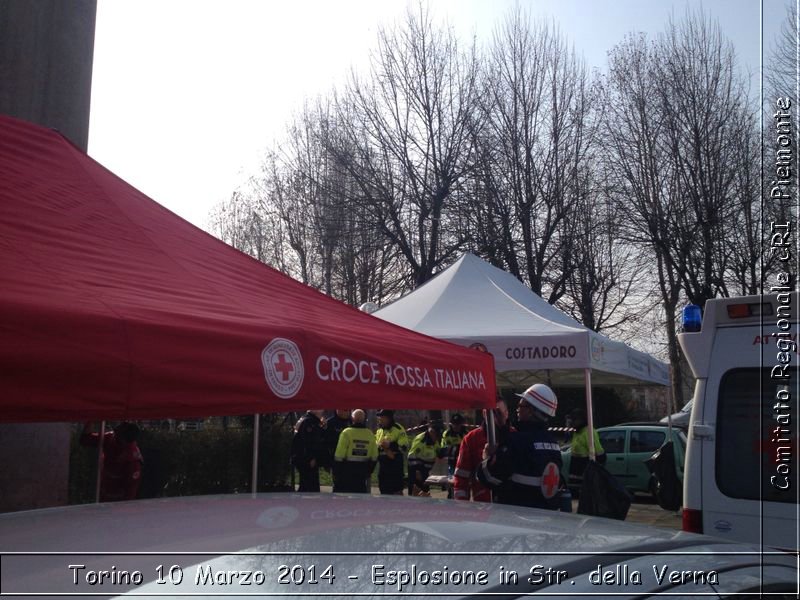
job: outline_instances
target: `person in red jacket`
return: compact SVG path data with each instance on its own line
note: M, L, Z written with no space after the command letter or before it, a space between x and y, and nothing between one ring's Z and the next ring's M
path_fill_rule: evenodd
M487 443L486 424L485 421L480 427L467 433L461 443L454 473L454 499L459 500L472 500L480 502L492 502L492 497L491 489L483 485L477 480L476 471L481 465L484 449ZM504 400L498 399L494 411L497 434L499 438L508 428L508 409Z
M103 442L103 452L102 471L100 491L100 502L106 502L136 499L141 479L143 459L137 443L139 429L134 423L124 422L117 425L111 432L106 432ZM99 442L99 433L89 431L92 425L86 422L81 438L81 444L87 446L97 446Z

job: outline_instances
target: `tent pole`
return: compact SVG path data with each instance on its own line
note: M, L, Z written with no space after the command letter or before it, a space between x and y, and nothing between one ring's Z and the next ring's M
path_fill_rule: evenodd
M98 443L97 470L97 474L95 494L95 503L99 503L100 501L101 482L103 467L103 449L105 433L105 420L101 421Z
M251 485L251 496L255 498L257 493L258 460L258 456L260 425L260 421L259 414L254 414L253 441L253 453L252 462Z
M487 424L487 440L490 447L496 447L495 415L493 410L488 410L484 409L484 418Z
M593 420L592 397L591 369L585 368L586 405L587 423L588 431L589 459L594 462L596 458L594 442L594 425Z

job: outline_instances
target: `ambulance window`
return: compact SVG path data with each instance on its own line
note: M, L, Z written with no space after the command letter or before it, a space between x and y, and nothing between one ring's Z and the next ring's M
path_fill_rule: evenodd
M791 398L785 403L795 409L797 405L797 376L793 373L790 380L777 380L770 377L770 369L732 369L721 378L718 404L715 461L717 486L724 495L734 498L783 502L794 502L797 482L797 466L791 462L798 442L796 419L791 419L790 424L779 425L778 415L790 413L775 408L788 393ZM775 443L775 427L786 427L786 433L781 434L778 440L789 440ZM788 489L782 490L776 486L786 486L785 470L792 469L788 476Z

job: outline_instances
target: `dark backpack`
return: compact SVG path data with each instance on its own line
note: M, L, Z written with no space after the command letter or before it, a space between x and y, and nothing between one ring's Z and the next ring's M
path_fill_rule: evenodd
M624 520L627 515L632 500L630 495L622 484L602 466L591 460L584 473L577 512L581 514Z
M674 453L674 443L670 441L666 443L645 462L653 476L653 492L660 507L666 510L675 511L681 507L682 501L682 485L677 476Z

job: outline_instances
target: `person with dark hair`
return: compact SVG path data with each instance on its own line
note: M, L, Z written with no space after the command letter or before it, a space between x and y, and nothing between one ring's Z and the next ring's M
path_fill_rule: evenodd
M405 459L404 454L408 448L408 437L404 428L394 420L394 410L382 409L376 412L379 422L379 426L375 435L379 454L378 459L378 481L381 494L390 495L402 495L404 486L404 467Z
M561 476L560 472L562 465L560 449L555 439L547 429L547 421L555 415L558 402L555 394L546 384L534 384L521 395L517 410L518 419L517 430L507 435L506 441L499 441L497 449L487 445L478 475L481 482L495 490L495 499L498 503L556 510L560 507Z
M341 409L337 409L334 415L328 418L324 427L323 436L326 449L329 455L328 463L333 471L336 467L334 459L340 435L345 429L353 425L350 410ZM340 491L336 489L336 479L334 476L334 492Z
M319 410L308 410L297 424L291 447L291 463L298 470L299 476L298 492L320 492L319 471L320 466L328 466L328 455L324 444L323 433L323 424L322 417L325 411Z
M129 422L121 422L111 431L105 433L103 440L102 457L102 469L100 489L100 502L106 502L136 499L140 487L143 459L137 441L139 434L139 426ZM91 423L87 422L84 427L80 441L81 445L98 447L101 434L91 431Z

